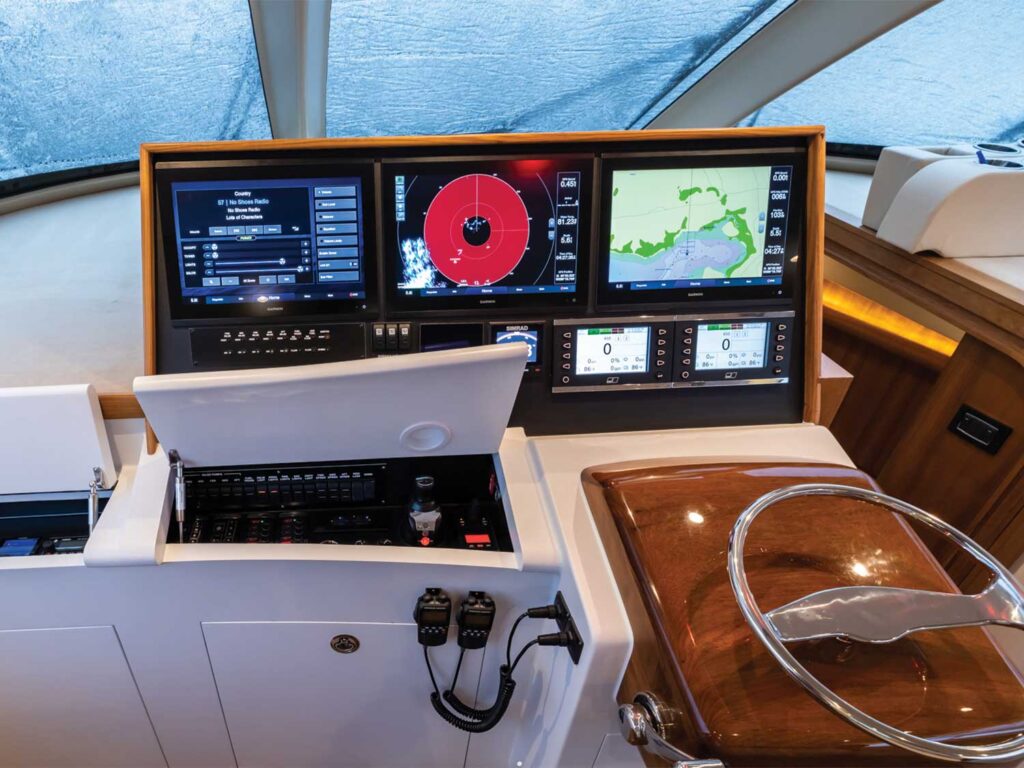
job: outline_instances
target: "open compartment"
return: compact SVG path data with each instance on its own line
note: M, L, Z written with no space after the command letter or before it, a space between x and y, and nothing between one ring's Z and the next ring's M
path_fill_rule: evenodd
M523 343L291 368L145 377L135 380L135 391L169 459L167 470L174 491L173 514L165 542L172 544L269 543L395 546L512 552L514 539L502 498L500 470L496 458L529 350Z
M0 558L40 555L82 553L91 531L110 496L118 475L96 395L92 385L53 386L0 389L0 421L5 427L4 441L0 441Z
M8 497L0 497L0 558L39 555L74 554L83 552L90 533L89 492L60 494L41 494L42 498L31 495ZM101 513L112 492L106 490L98 493L97 503L97 513Z
M185 543L305 543L392 546L423 546L423 537L410 522L410 512L423 492L424 479L429 478L440 516L435 536L428 539L426 546L505 551L513 551L492 457L488 455L388 459L361 461L185 469L184 474L186 492ZM180 543L177 526L170 526L167 543Z

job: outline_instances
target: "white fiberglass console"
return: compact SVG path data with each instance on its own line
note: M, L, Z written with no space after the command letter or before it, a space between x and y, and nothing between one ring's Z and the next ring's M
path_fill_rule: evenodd
M816 419L824 136L820 127L784 129L353 140L313 144L149 145L142 148L147 371L133 386L151 432L136 461L127 465L75 568L39 568L32 556L1 563L6 601L0 624L0 686L31 703L0 723L1 761L66 766L405 766L487 768L640 766L641 756L620 736L617 714L625 670L637 646L628 592L620 589L585 487L585 472L607 464L789 461L849 465L846 455ZM55 723L45 753L28 737L34 712Z

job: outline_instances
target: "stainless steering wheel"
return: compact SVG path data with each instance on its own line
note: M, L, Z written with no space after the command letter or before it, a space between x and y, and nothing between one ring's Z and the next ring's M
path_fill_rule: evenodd
M985 764L1024 758L1024 733L1004 741L988 745L962 746L916 736L877 720L843 699L813 676L788 650L785 643L828 637L842 637L870 643L888 643L921 630L1000 624L1024 629L1024 591L1011 573L980 545L934 515L891 496L856 487L834 484L799 484L766 493L741 513L731 532L728 553L728 573L739 607L749 626L784 670L824 706L852 725L892 745L943 761ZM783 500L805 496L833 496L848 497L874 503L930 526L993 571L997 578L979 595L966 595L884 587L843 587L820 591L763 614L750 589L744 568L744 543L754 519L768 507Z

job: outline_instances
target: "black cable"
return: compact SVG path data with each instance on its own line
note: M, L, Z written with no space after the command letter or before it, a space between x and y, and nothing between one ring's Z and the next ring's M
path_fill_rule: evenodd
M436 682L425 645L424 655L434 690L430 697L433 709L447 722L458 729L472 733L481 733L489 730L499 723L507 710L516 686L512 676L515 669L529 649L537 645L563 645L561 633L539 636L525 644L510 664L511 648L515 633L520 623L527 618L557 618L558 605L551 605L529 609L518 617L512 625L506 647L506 663L499 668L499 689L494 704L485 709L477 709L462 702L454 692L464 657L465 648L461 649L451 686L441 694ZM442 701L448 704L450 710Z
M488 709L482 718L475 720L464 719L446 708L437 694L431 694L431 703L436 712L447 722L458 729L472 733L481 733L490 730L498 724L504 715L511 701L516 685L515 681L510 677L510 670L502 665L500 672L500 683L498 695L494 705Z
M454 692L454 685L442 694L443 700L453 709L461 715L479 720L483 720L489 717L501 704L500 696L491 707L481 710L470 706L461 701ZM516 666L528 650L532 647L539 644L539 638L530 641L521 649L513 664L505 665L501 668L503 675L505 670L510 678Z
M489 708L481 711L462 702L453 691L449 690L442 694L443 700L454 710L461 715L478 720L484 719L494 707L497 706L497 702Z
M456 687L459 675L465 652L465 648L461 648L456 668L453 679L448 689L453 691Z
M428 646L424 645L423 647L424 651L424 656L429 675L436 695L440 696L440 692L433 672L428 653Z
M528 617L528 612L523 612L515 621L509 634L506 650L506 665L511 667L511 647L515 633L519 625L524 619Z
M522 648L509 669L510 676L514 671L519 662L527 651L538 644L538 640L534 639L529 642Z

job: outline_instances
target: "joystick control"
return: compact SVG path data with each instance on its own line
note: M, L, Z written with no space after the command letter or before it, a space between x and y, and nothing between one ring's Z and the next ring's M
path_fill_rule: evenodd
M441 510L434 497L435 482L433 477L428 475L422 475L415 478L412 495L412 499L409 505L409 531L414 544L427 547L432 546L437 543L442 521Z

